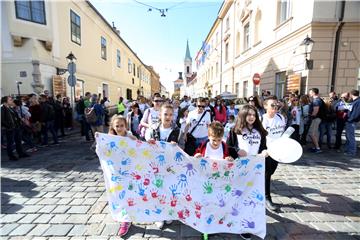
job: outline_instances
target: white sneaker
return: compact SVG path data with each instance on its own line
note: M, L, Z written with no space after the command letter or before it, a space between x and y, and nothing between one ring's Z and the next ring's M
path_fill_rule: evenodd
M171 220L168 220L164 222L169 225L170 224L174 221Z
M160 229L162 229L164 225L164 221L158 221L160 222L155 222L155 226Z

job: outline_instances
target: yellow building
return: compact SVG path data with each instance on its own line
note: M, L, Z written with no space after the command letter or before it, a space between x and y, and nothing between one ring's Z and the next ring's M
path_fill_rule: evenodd
M322 96L333 90L339 93L353 89L360 89L360 1L330 1L312 0L306 1L284 0L279 1L257 0L226 0L221 7L217 17L198 53L196 60L198 74L195 89L197 96L217 95L226 92L234 92L240 97L249 97L256 91L269 90L272 94L282 97L291 91L308 92L309 88L318 87ZM252 78L260 74L260 84L256 86Z
M120 33L115 27L110 25L89 1L1 1L2 41L2 82L1 91L2 95L17 94L17 82L23 82L20 86L21 94L38 93L48 90L52 93L56 94L66 90L66 95L70 97L70 87L64 83L68 76L68 72L59 76L68 65L66 58L71 51L76 57L76 75L77 79L76 92L77 97L82 96L86 92L99 93L110 98L114 104L120 96L129 99L135 99L139 93L147 97L151 95L150 72L141 60L125 41L121 38Z

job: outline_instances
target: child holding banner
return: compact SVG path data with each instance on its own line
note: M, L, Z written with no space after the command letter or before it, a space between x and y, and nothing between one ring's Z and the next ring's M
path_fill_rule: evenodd
M214 121L209 125L208 130L208 140L201 144L199 148L196 151L194 157L203 157L215 159L224 159L232 161L233 159L229 154L227 144L223 141L222 140L224 133L224 129L223 124L218 121Z
M227 141L229 148L230 155L234 158L243 157L247 156L260 154L265 157L267 156L266 147L266 141L267 131L263 127L260 120L257 109L251 105L245 105L239 110L235 125L229 134ZM251 235L248 233L239 235L243 239L251 239Z
M266 130L268 132L268 136L267 141L272 141L276 139L281 137L285 130L286 126L286 120L282 115L278 113L279 105L276 96L271 96L264 100L264 106L266 110L266 114L263 115L262 125ZM265 165L265 185L266 207L270 210L277 210L278 206L274 205L271 198L270 191L270 185L271 177L274 173L279 163L270 157L267 157Z
M155 144L155 141L161 141L174 143L178 143L179 139L180 131L179 127L173 121L173 112L174 110L172 105L168 104L165 104L161 106L160 113L160 121L158 124L154 125L150 128L150 133L149 137L151 138L145 139L151 144ZM155 222L155 224L159 229L163 229L164 223L169 224L173 223L171 222L173 221L163 221L159 222Z
M109 134L112 135L116 135L124 137L128 137L133 140L137 140L135 139L137 138L132 135L131 131L128 131L127 126L128 126L126 118L122 115L114 115L111 119L109 126ZM131 225L130 219L129 221L123 222L120 223L120 227L118 233L118 235L122 236L126 235Z

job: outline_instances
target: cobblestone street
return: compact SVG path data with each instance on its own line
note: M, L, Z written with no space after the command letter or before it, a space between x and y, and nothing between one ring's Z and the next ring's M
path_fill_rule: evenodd
M103 178L98 159L94 153L89 150L91 143L87 143L76 134L66 138L64 142L57 146L41 149L30 158L25 159L15 162L8 161L6 155L2 152L1 199L1 224L0 229L1 239L121 239L116 235L120 224L113 221L108 210ZM290 165L281 164L275 174L273 184L274 189L273 201L282 205L281 211L277 213L267 212L267 234L266 239L360 239L360 177L360 159L351 159L329 149L329 153L322 153L317 155L306 153L300 161ZM124 239L201 239L200 233L176 221L160 231L153 225L136 224L132 226L130 232ZM220 234L209 237L212 239L239 239L238 235Z

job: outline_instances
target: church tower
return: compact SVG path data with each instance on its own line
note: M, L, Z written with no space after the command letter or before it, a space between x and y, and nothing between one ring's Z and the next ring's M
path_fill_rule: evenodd
M192 59L190 55L189 44L187 39L187 41L186 52L184 62L184 70L185 82L186 80L186 79L191 77L193 73L192 70Z

